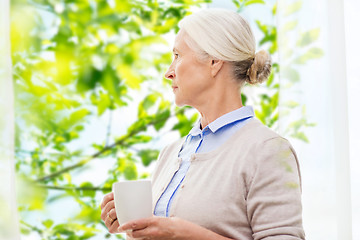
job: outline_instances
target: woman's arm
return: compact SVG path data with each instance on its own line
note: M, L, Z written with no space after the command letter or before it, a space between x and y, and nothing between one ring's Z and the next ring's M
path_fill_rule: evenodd
M189 240L193 239L200 240L223 240L230 239L221 236L207 229L193 223L174 217L169 218L161 217L154 217L136 220L123 224L120 228L116 215L114 204L113 193L111 192L105 196L101 206L102 212L101 217L109 231L111 233L127 232L128 236L134 238L159 240L164 239Z
M221 236L214 232L195 224L176 217L167 218L163 217L150 217L152 218L147 218L133 221L126 223L119 227L118 231L122 232L126 232L129 237L142 239L161 240L167 240L171 239L178 240L230 240L228 238Z

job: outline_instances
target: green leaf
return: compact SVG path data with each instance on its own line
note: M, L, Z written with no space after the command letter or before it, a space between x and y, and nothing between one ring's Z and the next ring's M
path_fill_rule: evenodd
M303 126L307 123L306 122L304 119L301 119L294 121L290 123L289 128L294 130L296 132Z
M288 16L298 11L302 8L302 0L300 0L295 2L294 2L286 7L285 12L284 10L284 15L287 16Z
M150 142L153 138L153 137L146 135L135 135L130 138L126 139L125 143L127 144L125 145L143 144L144 143Z
M178 130L181 136L186 136L193 126L193 125L195 121L194 119L188 119L183 113L179 113L178 115L177 113L177 117L179 121L179 122L173 126L173 130Z
M49 229L53 224L54 223L53 220L49 219L48 219L44 221L42 221L42 223L45 227Z
M278 48L276 37L276 34L272 40L271 39L272 43L272 44L269 50L269 52L271 55L277 52Z
M238 0L232 0L232 1L236 7L236 8L240 8L240 2L239 4Z
M142 118L148 116L148 112L147 112L156 102L159 96L159 94L157 93L153 93L148 95L144 98L144 100L139 103L138 110L138 118Z
M265 1L263 0L250 0L246 1L244 5L247 6L253 4L265 4Z
M31 85L30 88L31 93L34 94L34 95L39 97L44 95L49 92L49 89L41 86Z
M271 107L274 109L276 109L278 105L279 93L280 92L276 92L271 98Z
M258 20L256 20L256 23L259 29L266 35L268 32L268 26L262 23Z
M21 234L25 235L29 235L31 232L31 230L26 228L21 227L20 230Z
M298 104L300 103L298 103L294 101L287 101L285 104L285 106L290 108L294 108L300 105Z
M297 64L305 64L308 60L321 58L324 54L323 50L320 48L314 47L310 49L307 52L301 56L297 58L296 58L294 62Z
M277 8L278 4L277 1L273 6L272 11L272 15L275 16L277 12Z
M65 224L58 224L60 225L56 225L53 229L55 234L57 233L63 235L69 236L74 235L74 231L68 229L68 226Z
M84 221L86 224L90 224L89 225L99 221L99 217L101 213L101 212L100 208L87 205L83 204L81 207L81 211L75 216L75 219Z
M69 118L69 125L73 125L80 121L81 120L91 112L87 109L83 108L84 109L80 109L72 113Z
M283 71L282 70L283 77L291 81L292 82L296 82L300 81L300 76L299 72L294 69L290 67L285 67Z
M301 35L301 36L297 43L297 46L302 47L306 46L312 43L317 40L320 34L320 28L316 28L308 31L302 34Z
M166 110L162 110L156 114L158 120L159 119L159 121L158 121L154 124L154 128L158 131L166 124L171 114L170 109L164 109ZM161 108L160 106L159 108Z
M57 136L54 138L54 142L57 144L61 143L66 142L66 139L62 136Z
M298 139L303 141L307 143L309 143L309 140L306 135L302 132L297 132L291 135L291 136Z
M136 165L134 163L130 162L131 163L127 163L127 165L125 167L124 171L124 175L125 179L129 180L133 180L137 179L138 174Z
M96 191L94 190L82 190L81 193L82 196L87 197L91 197L91 198L95 197ZM85 182L81 184L80 187L85 188L90 188L94 187L92 183L90 182Z
M266 86L269 87L270 87L273 82L275 74L273 68L272 70L268 80L266 82Z
M100 116L104 113L106 109L110 108L112 106L112 102L110 98L109 94L106 94L102 92L100 92L99 101L97 101L97 104L98 116Z
M289 31L293 30L297 27L298 23L298 20L292 20L294 21L290 21L285 24L284 25L281 30L282 33L285 33Z
M158 25L152 28L152 30L158 33L163 34L168 32L174 28L178 20L175 18L171 18L169 19L168 19L163 23L160 25Z
M159 154L159 151L157 150L150 149L147 149L139 151L138 155L141 157L142 162L144 166L149 166L151 162L155 161L157 158Z
M153 106L158 98L159 95L156 93L152 93L154 94L150 94L147 96L145 98L142 102L142 104L145 110L149 110L149 108Z
M127 86L133 89L140 89L140 83L142 82L142 78L137 73L137 71L130 66L132 65L126 64L119 64L116 70L120 78L124 81Z
M85 92L89 90L94 89L101 78L102 78L103 72L96 69L91 66L89 67L87 67L83 68L77 82L77 84L76 86L78 91L83 92Z
M113 68L111 66L107 66L104 70L104 72L101 80L101 84L103 87L103 88L107 90L108 94L110 94L113 98L116 102L116 100L121 98L120 93L120 80L117 75Z
M272 48L274 49L269 49L270 53L272 53L277 50L277 31L275 27L266 27L267 32L263 33L266 35L260 40L259 44L260 46L268 42L269 42L272 44Z
M265 116L266 117L264 113L262 111L256 110L255 111L255 116L264 124L266 124Z
M246 105L247 97L245 94L241 93L242 104L245 105Z

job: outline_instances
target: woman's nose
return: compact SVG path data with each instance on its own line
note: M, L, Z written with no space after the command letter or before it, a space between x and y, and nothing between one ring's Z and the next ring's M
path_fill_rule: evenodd
M171 65L165 74L165 78L170 79L172 80L175 76L175 72L172 66L173 65Z

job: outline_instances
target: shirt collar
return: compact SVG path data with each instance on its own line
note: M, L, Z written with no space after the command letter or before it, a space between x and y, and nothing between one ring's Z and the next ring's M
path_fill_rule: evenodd
M236 121L244 120L251 117L254 117L254 111L252 107L250 106L244 106L242 107L230 112L223 115L212 122L206 127L202 130L200 128L201 119L199 119L189 133L190 135L195 136L199 135L200 134L207 129L209 129L214 133L219 129L223 127Z
M194 136L200 135L202 131L200 127L201 121L201 119L199 119L195 124L191 130L190 129L189 135Z

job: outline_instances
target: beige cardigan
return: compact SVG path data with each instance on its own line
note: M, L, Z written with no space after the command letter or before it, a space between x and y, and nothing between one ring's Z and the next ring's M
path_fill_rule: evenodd
M259 239L305 239L302 224L301 188L301 181L298 162L295 152L287 140L281 137L265 126L255 118L240 129L223 145L210 152L192 154L191 164L186 176L173 201L169 216L175 216L200 225L221 235L229 238L242 240ZM178 158L178 153L185 139L181 139L164 148L159 157L153 177L153 208L174 174L178 170L181 159Z

